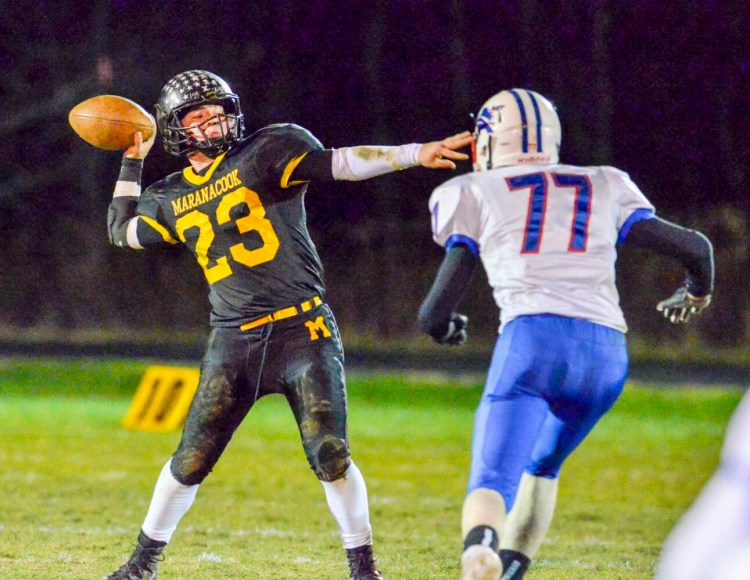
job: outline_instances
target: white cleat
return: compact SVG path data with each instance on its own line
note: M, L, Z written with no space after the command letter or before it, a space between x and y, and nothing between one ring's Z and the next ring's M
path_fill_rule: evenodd
M502 565L498 554L489 547L481 545L473 545L464 550L461 560L462 567L460 580L499 580L502 572Z

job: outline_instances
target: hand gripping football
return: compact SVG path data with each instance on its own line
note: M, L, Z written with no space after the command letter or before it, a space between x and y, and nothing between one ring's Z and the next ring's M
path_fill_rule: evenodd
M141 131L145 140L149 139L157 128L153 116L135 102L119 96L111 95L99 95L86 100L75 106L69 113L69 123L78 135L88 143L98 148L108 150L125 149L133 144L135 132Z

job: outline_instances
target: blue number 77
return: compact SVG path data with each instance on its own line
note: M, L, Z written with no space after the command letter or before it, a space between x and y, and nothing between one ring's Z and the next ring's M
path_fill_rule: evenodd
M521 253L539 253L542 237L548 191L547 173L539 172L505 179L510 190L515 190L528 188L531 192ZM588 233L588 227L591 210L592 187L589 178L581 175L558 173L550 173L555 185L559 188L568 187L574 188L576 192L571 227L571 234L568 248L568 252L585 252Z

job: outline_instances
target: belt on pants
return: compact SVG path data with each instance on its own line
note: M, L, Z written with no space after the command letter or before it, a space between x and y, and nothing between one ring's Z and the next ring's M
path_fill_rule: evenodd
M262 326L271 322L293 317L297 315L310 310L314 307L319 306L322 302L319 296L314 297L302 303L298 306L291 306L277 311L273 313L249 322L240 326L240 330L245 331Z

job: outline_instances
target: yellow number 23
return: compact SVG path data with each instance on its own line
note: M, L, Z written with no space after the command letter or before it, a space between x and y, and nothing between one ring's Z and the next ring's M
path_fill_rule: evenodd
M241 235L254 230L258 233L263 243L261 247L251 250L247 249L242 242L230 247L231 256L235 262L251 268L274 259L279 247L279 241L271 222L265 218L266 212L256 192L245 187L241 187L223 197L216 210L216 221L220 225L231 221L230 212L236 206L244 204L249 208L249 214L236 220L236 225ZM194 251L209 283L212 284L232 274L232 269L227 256L222 256L215 259L215 265L209 266L208 250L214 239L215 233L208 215L198 210L193 210L178 219L175 224L176 230L182 242L186 242L185 232L192 227L198 228L199 234Z

